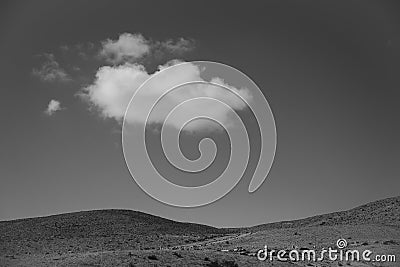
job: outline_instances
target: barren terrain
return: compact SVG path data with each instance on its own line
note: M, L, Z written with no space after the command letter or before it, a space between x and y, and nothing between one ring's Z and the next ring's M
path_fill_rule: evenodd
M198 224L177 222L140 212L125 210L97 210L18 220L0 222L0 266L346 266L400 266L400 196L374 202L346 211L316 216L299 220L273 223L247 228L221 229ZM256 256L257 251L267 245L270 250L313 249L319 252L322 248L335 247L338 238L344 238L348 242L346 249L371 250L374 254L395 255L397 262L333 261L326 259L322 261L279 261L274 254L273 260L259 261Z

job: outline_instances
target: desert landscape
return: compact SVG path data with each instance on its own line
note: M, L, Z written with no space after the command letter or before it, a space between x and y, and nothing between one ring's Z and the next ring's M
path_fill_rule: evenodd
M198 1L128 1L2 0L0 4L0 123L0 267L18 266L167 267L243 267L247 266L286 267L379 267L400 266L400 104L400 0L334 0Z
M217 228L198 224L178 222L140 212L127 210L95 210L41 217L0 222L0 266L7 266L400 266L398 262L379 263L375 262L335 261L324 260L319 262L303 261L278 261L275 256L271 261L259 261L256 253L266 245L272 249L313 249L317 251L329 247L334 247L338 238L345 238L348 243L346 249L370 250L375 254L399 256L400 246L400 197L394 197L373 202L345 211L326 214L298 220L271 223L245 228Z

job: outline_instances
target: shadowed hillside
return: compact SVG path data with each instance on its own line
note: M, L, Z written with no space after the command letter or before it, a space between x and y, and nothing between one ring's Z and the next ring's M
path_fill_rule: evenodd
M202 240L216 236L226 234L234 230L221 229L199 224L177 222L137 211L121 210L95 210L42 217L0 222L0 255L11 254L16 255L23 254L80 252L91 251L137 249L154 249L165 246L170 246Z

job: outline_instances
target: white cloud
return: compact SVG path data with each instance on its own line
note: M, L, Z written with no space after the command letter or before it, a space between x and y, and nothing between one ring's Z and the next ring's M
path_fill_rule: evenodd
M147 54L150 50L150 46L149 41L144 38L141 34L136 34L124 33L119 36L118 40L114 40L108 39L102 42L102 48L100 52L100 56L102 56L108 63L116 64L127 61L135 60L142 57Z
M194 46L194 41L183 38L180 38L176 40L170 39L163 42L159 42L158 45L159 45L161 49L165 49L168 52L175 54L179 54L192 50Z
M147 39L141 34L122 33L117 40L108 39L102 42L102 47L99 53L100 57L104 59L107 62L114 65L127 63L134 63L147 56L164 56L165 54L176 55L180 55L193 49L194 47L194 41L183 38L175 39L169 39L165 41L154 41Z
M125 65L115 66L106 66L100 67L96 74L96 78L93 84L83 89L82 96L99 109L104 117L114 118L120 120L123 116L126 108L134 92L149 76L141 65L126 64Z
M49 103L47 109L43 112L47 115L50 116L54 114L56 112L62 109L61 104L59 101L52 99Z
M42 66L38 69L33 69L32 73L43 81L49 82L54 81L66 81L71 80L69 76L63 68L61 68L59 64L55 59L54 55L49 53L45 53L47 54L43 54L45 61Z
M93 84L83 89L81 94L89 103L97 108L104 117L113 118L121 122L131 98L141 84L153 74L149 74L142 65L127 63L119 66L106 66L102 67L97 71L96 78ZM183 101L191 98L205 96L211 97L225 102L234 109L241 110L247 106L236 96L221 87L204 84L197 84L195 85L187 86L179 90L169 93L159 104L156 109L149 118L149 123L158 123L164 121L166 115L164 111L169 107L178 105ZM157 82L146 92L142 100L139 105L133 108L135 112L130 112L127 121L131 123L145 123L146 116L144 106L149 104L148 98L160 95L171 87L187 82L204 80L200 77L200 71L199 67L193 64L185 64L185 68L183 69L169 71L165 76L163 71L158 76ZM200 111L207 110L207 115L220 121L225 124L229 125L230 118L224 109L219 105L209 104L205 110L204 107L193 105L184 109L185 114L196 114ZM247 101L251 101L251 95L247 89L239 89L229 86L221 78L214 78L210 81L230 88L243 97ZM171 121L172 126L179 128L182 125L178 115L176 121ZM197 130L203 128L204 124L195 124L191 130ZM178 62L176 61L159 67L160 70Z

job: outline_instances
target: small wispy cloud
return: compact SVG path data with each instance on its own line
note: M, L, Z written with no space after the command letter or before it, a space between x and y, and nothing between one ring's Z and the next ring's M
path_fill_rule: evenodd
M71 79L67 73L60 65L55 59L54 55L50 53L46 53L41 56L43 56L45 60L41 67L39 68L35 68L32 70L32 74L37 77L43 81L47 82L58 81L68 81Z
M109 63L113 64L117 64L123 62L127 62L138 59L149 53L150 49L150 45L149 41L144 38L143 35L140 34L122 33L117 40L108 39L102 42L102 47L99 54L103 58Z
M61 53L61 55L69 59L70 60L71 58L77 60L77 56L81 59L88 60L92 59L96 57L98 48L99 46L92 42L79 42L81 43L71 44L66 44L59 46L59 50Z
M169 39L165 41L156 43L155 47L159 47L157 48L166 52L172 53L176 55L182 54L187 52L193 50L195 46L195 42L191 39L180 38L176 40L170 39Z
M167 54L170 55L179 56L186 52L191 51L194 47L194 41L189 39L181 38L175 40L173 39L169 39L165 41L154 41L150 39L147 39L141 34L124 33L119 35L118 39L114 40L110 39L101 42L102 46L99 53L100 58L104 59L106 62L114 65L128 63L136 63L141 59L148 56L157 56L155 57L163 56Z
M56 112L61 110L65 108L60 107L62 106L61 105L60 101L59 101L52 99L48 104L48 106L46 110L44 112L46 115L51 116L55 114Z

